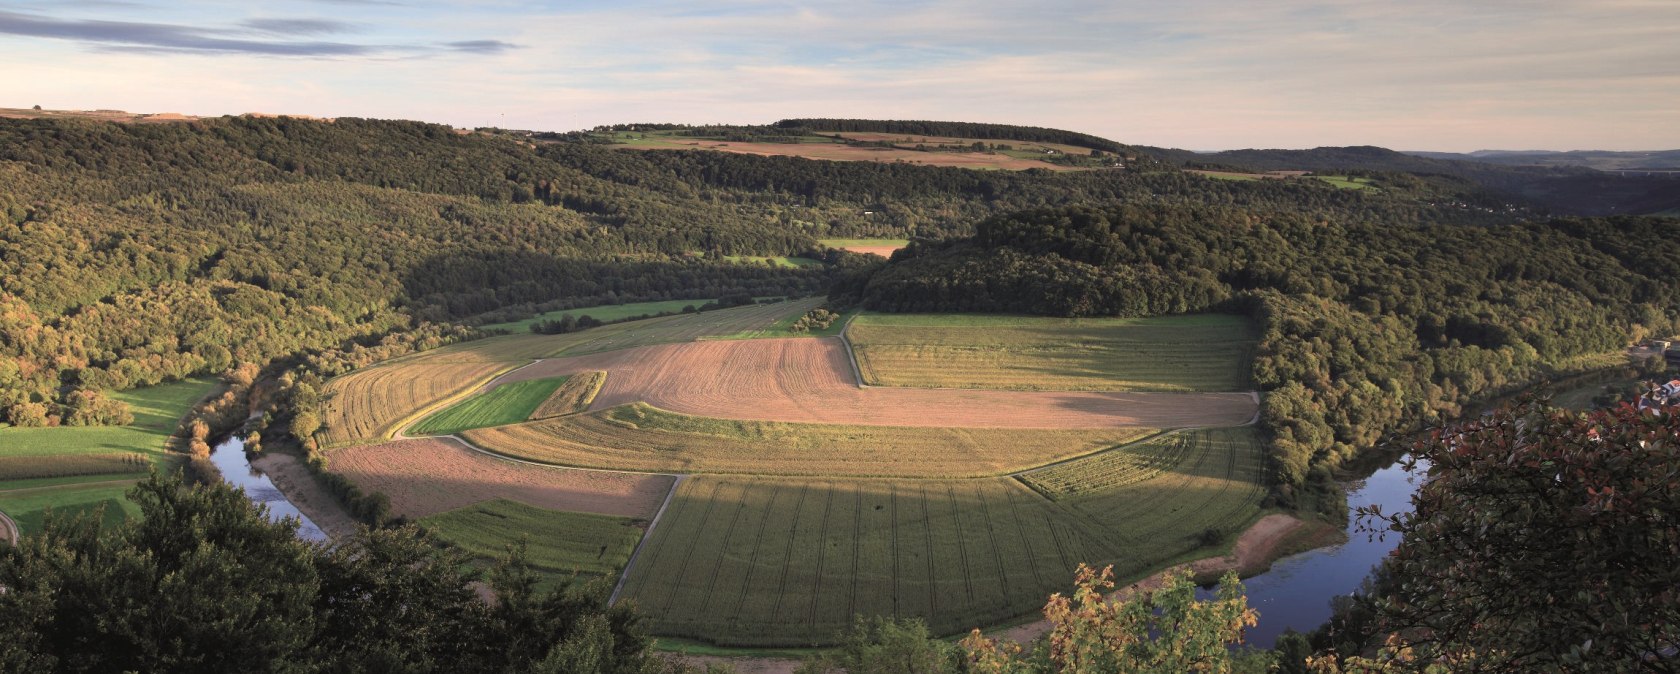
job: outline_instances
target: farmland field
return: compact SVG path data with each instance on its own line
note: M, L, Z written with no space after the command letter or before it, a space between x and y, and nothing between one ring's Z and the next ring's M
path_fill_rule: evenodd
M1232 391L1250 388L1248 373L1258 335L1246 318L1224 315L1196 315L1138 319L1101 318L1083 319L965 315L867 314L854 319L848 333L866 384L882 386L971 388L1026 390L1147 391Z
M528 536L526 561L536 570L549 579L565 580L574 571L586 577L618 576L643 533L636 520L630 518L549 510L505 499L496 499L429 516L419 521L441 538L485 563L492 563L505 554L508 545Z
M217 387L212 379L198 378L114 393L112 397L128 404L135 420L127 426L50 427L44 428L0 428L0 490L0 511L12 516L24 533L36 532L46 508L63 513L79 512L106 503L105 524L115 523L139 511L123 494L150 466L165 461L167 440L192 405Z
M327 447L386 439L416 413L427 407L475 389L494 375L516 367L518 363L489 361L473 362L440 362L436 359L415 359L355 371L331 381L327 387L329 398L320 433Z
M1052 592L1065 590L1077 563L1115 564L1117 576L1129 580L1189 555L1222 551L1203 547L1197 537L1208 526L1234 532L1260 515L1260 452L1247 429L1195 444L1176 468L1089 500L1053 502L1011 478L964 480L836 480L699 477L684 481L627 580L626 593L651 617L655 633L743 646L794 646L832 642L855 613L925 617L933 633L948 634L1030 613Z
M1248 393L1170 392L1086 392L923 389L884 387L858 388L841 341L826 339L769 339L750 341L706 341L645 347L543 361L501 377L501 382L599 370L610 373L592 408L596 410L642 401L666 410L702 417L854 425L994 428L1089 429L1131 427L1165 428L1243 424L1251 420L1257 405Z
M527 419L536 420L577 413L588 408L605 382L606 373L597 371L582 373L565 378L564 383L530 413Z
M484 393L470 397L432 414L409 428L407 432L414 435L447 435L470 429L524 422L566 381L567 377L551 377L514 382L494 388Z
M890 257L893 252L908 245L909 241L905 239L819 239L819 243L827 247L859 253L878 255L884 257Z
M964 477L996 475L1092 453L1125 443L1152 432L1141 428L1090 430L1038 430L863 426L727 420L675 414L639 403L560 419L468 431L464 436L473 445L518 458L559 465L658 472L895 477Z
M451 439L416 439L336 449L328 453L329 469L348 478L366 492L384 492L391 500L392 511L413 520L498 498L512 499L539 508L640 518L652 517L674 480L670 476L581 470L516 463L474 451Z

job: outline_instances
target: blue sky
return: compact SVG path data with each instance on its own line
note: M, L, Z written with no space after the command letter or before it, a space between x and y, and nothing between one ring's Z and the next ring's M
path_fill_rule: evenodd
M566 130L624 121L763 123L793 116L952 119L1064 127L1134 143L1203 149L1373 144L1402 149L1672 149L1680 140L1680 0L1517 0L1068 2L906 0L835 2L414 2L407 0L290 0L265 3L132 0L0 0L0 106L225 114L252 112L418 119L458 125Z

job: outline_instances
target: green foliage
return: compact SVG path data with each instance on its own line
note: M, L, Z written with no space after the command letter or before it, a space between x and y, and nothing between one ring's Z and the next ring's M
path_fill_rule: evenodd
M430 415L408 430L415 435L449 435L465 430L523 422L566 381L568 377L550 377L502 384L486 393L475 395Z
M25 536L18 546L0 550L0 666L7 671L336 672L463 672L574 671L644 673L662 671L634 612L606 606L604 588L537 593L518 550L507 555L491 575L495 602L481 601L460 555L439 549L412 528L366 531L331 549L297 540L294 522L270 523L241 494L222 484L190 488L156 475L138 485L129 496L142 507L143 518L104 532L90 518L54 519L40 534Z
M712 299L678 299L661 301L630 303L619 305L584 307L547 312L521 320L483 325L481 329L488 331L504 330L516 333L529 331L532 324L548 320L557 320L567 315L576 318L585 314L604 322L611 322L642 317L679 313L686 307L691 306L699 307Z
M807 659L794 674L953 674L963 671L963 653L953 644L932 638L924 622L915 618L897 619L882 617L865 618L858 616L838 648L833 651Z
M1457 669L1500 672L1553 671L1628 671L1650 667L1680 642L1680 565L1680 429L1680 408L1649 414L1628 406L1582 415L1524 401L1456 427L1433 433L1414 448L1414 467L1423 466L1428 479L1413 497L1414 514L1389 517L1370 511L1377 529L1405 536L1388 566L1398 582L1378 602L1383 626L1425 662L1438 661Z
M1071 596L1053 595L1043 611L1052 631L1025 650L1020 644L984 637L977 628L962 642L970 672L981 674L1097 674L1119 672L1160 673L1233 671L1233 656L1228 646L1242 643L1243 628L1255 626L1259 614L1249 607L1236 573L1227 573L1221 580L1216 598L1204 601L1196 599L1196 588L1188 569L1168 573L1161 586L1145 596L1122 600L1106 598L1114 587L1111 569L1099 571L1081 565L1076 578L1076 588Z

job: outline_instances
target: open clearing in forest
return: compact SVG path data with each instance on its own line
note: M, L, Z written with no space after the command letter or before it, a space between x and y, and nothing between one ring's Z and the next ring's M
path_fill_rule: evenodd
M890 257L892 253L908 245L909 241L905 239L819 239L819 243L828 247L857 253L878 255L882 257Z
M662 409L701 417L854 425L985 428L1095 429L1128 427L1167 428L1247 424L1257 407L1248 393L1064 392L886 388L858 388L842 343L834 338L713 341L657 346L546 360L505 375L492 384L597 370L609 372L606 383L591 409L598 410L641 401Z
M518 423L526 420L567 381L568 377L551 377L515 382L495 388L483 394L470 397L432 414L407 429L407 433L414 435L447 435L470 429Z
M328 453L329 469L350 479L365 492L383 492L390 498L393 512L413 520L498 498L512 499L539 508L647 519L653 516L674 480L669 476L582 470L524 464L497 458L469 449L451 438L408 440L336 449Z
M1236 391L1250 388L1249 371L1258 335L1251 323L1241 316L1209 314L1134 319L1118 318L1071 319L1015 316L932 314L865 314L854 319L847 333L866 384L882 386L1005 389L1015 390L1166 391Z
M574 571L582 574L583 579L618 576L644 532L636 519L603 515L548 510L505 499L494 499L423 518L420 522L442 539L458 547L487 566L503 556L509 543L527 538L526 562L549 579L567 580Z
M1199 538L1209 526L1233 535L1259 515L1261 449L1251 429L1192 432L1194 441L1173 466L1154 477L1113 490L1098 498L1052 501L1011 478L964 480L847 480L698 477L683 482L628 579L625 591L651 619L655 633L743 646L797 646L832 642L856 614L914 616L926 619L933 633L948 634L1030 613L1052 592L1067 590L1077 563L1114 564L1121 579L1137 578L1165 564L1195 556L1224 553L1227 543L1206 548Z
M1142 428L1091 430L1041 430L861 426L729 420L682 415L634 403L590 413L536 422L470 431L463 436L476 446L522 459L569 466L624 469L650 472L871 477L968 477L997 475L1085 455L1120 445L1153 432Z

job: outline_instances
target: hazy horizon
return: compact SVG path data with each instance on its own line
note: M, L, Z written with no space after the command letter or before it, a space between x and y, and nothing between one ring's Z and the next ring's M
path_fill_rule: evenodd
M1404 5L1286 0L1261 6L1205 1L1159 7L1144 3L1069 2L1050 9L984 0L819 5L740 1L696 7L643 2L505 3L415 3L381 0L299 0L251 8L200 1L162 4L144 0L21 0L0 4L0 68L7 72L8 106L218 115L250 112L411 119L451 124L564 131L626 122L765 123L788 117L845 117L993 122L1072 129L1134 144L1203 150L1370 145L1415 151L1462 152L1491 149L1650 151L1680 147L1680 67L1680 3L1645 0L1459 3L1431 0Z

